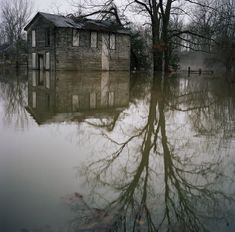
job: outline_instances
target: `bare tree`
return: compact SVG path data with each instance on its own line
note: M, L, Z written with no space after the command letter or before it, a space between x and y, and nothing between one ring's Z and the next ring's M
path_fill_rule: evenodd
M23 30L26 25L27 24L32 12L32 2L29 0L12 0L6 1L2 0L1 3L1 9L0 11L2 23L2 31L3 29L5 34L4 36L6 41L14 48L14 52L12 55L16 57L12 57L12 61L15 60L16 62L16 67L18 67L19 59L19 51L23 45L25 43L22 43L24 37Z
M32 11L32 2L29 0L10 0L8 1L2 1L1 4L1 14L3 25L5 29L8 41L11 43L18 41L16 40L22 39L23 28L25 27L31 15Z
M216 33L217 46L216 46L215 50L217 57L221 58L218 60L225 65L227 71L232 71L232 67L234 70L235 55L234 57L235 43L235 12L235 1L233 0L225 0L223 6L219 9L218 16L218 25Z
M172 58L172 51L176 45L183 45L178 40L183 40L189 43L195 43L203 41L207 41L210 45L210 42L213 38L212 34L213 30L212 23L213 25L213 17L210 17L215 13L219 4L217 0L205 0L201 1L197 0L130 0L120 3L114 0L103 0L97 1L89 0L79 1L79 3L75 0L74 1L81 10L85 16L95 16L103 18L101 19L114 17L118 23L123 24L126 18L132 14L138 15L141 18L143 25L148 25L151 30L152 46L151 46L153 58L153 66L155 71L169 70L170 62ZM191 18L192 12L190 9L194 6L201 8L201 13L204 13L204 27L201 27L201 30L190 30L196 28L175 27L174 23L176 15L179 23L184 17ZM191 35L188 40L185 35ZM194 41L191 41L192 36L195 38ZM213 11L213 14L209 13Z
M223 64L227 71L232 71L234 68L234 63L235 59L234 54L235 42L234 44L235 36L235 16L234 12L235 8L235 0L226 0L221 3L221 1L215 0L202 0L192 11L192 17L189 24L188 29L196 33L201 35L201 37L196 37L192 35L187 39L191 41L191 50L204 51L211 54L209 55L206 60L208 64L213 63L218 63ZM207 4L207 8L203 7Z

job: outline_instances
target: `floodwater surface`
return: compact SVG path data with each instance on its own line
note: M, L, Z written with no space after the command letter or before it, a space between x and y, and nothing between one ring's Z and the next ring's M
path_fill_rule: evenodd
M146 73L108 72L77 73L71 72L32 72L20 75L4 72L0 73L0 231L7 232L68 232L91 231L211 231L235 231L235 84L227 81L225 76L207 75L193 75L189 77L182 73L174 76L152 76Z

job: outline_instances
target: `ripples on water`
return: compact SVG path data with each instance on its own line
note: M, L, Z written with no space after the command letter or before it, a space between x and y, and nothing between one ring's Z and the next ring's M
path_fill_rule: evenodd
M235 142L235 86L217 75L188 77L182 73L162 79L145 73L130 74L125 72L85 73L63 72L31 72L19 76L9 73L0 73L0 161L1 231L7 232L24 231L42 232L69 231L222 231L235 231L234 216L235 210L234 206Z

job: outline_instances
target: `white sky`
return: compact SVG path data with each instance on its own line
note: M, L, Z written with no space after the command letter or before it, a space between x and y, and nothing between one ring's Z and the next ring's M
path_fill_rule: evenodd
M46 12L51 13L57 13L57 9L58 7L61 12L69 13L71 6L68 1L64 0L32 0L32 1L34 5L34 9L35 13L38 11Z

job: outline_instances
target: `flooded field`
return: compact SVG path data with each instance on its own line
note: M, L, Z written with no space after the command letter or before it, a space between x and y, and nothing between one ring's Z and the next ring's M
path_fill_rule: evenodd
M226 77L213 75L190 75L179 74L169 77L153 76L145 73L107 72L76 73L72 72L31 72L23 75L0 73L0 232L53 232L104 231L214 231L235 231L235 95L235 84L226 81Z

